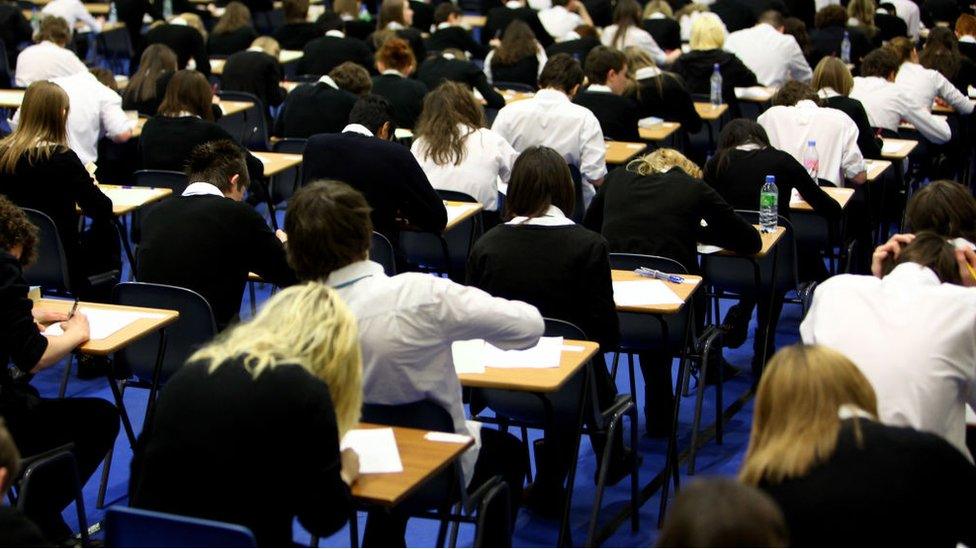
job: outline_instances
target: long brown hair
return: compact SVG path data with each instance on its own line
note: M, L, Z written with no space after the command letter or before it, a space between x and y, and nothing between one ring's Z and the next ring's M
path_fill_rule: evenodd
M383 30L391 22L396 22L402 25L406 26L403 13L406 5L406 0L383 0L378 13L377 22L377 30Z
M557 151L544 146L534 146L522 152L513 164L505 205L506 209L505 219L509 220L516 216L537 217L544 214L551 204L556 206L567 216L572 215L575 207L574 183L566 161Z
M475 100L471 90L465 85L450 81L446 81L425 96L423 109L416 128L416 137L423 140L421 151L424 156L431 159L438 165L460 165L465 155L465 139L475 130L484 126L484 117L482 108Z
M832 56L826 56L817 65L813 72L812 85L813 89L818 91L829 87L842 96L848 96L853 86L853 78L850 71L844 62L837 58Z
M29 164L48 160L52 154L67 147L67 132L66 127L69 108L69 99L65 91L56 84L46 81L38 81L31 84L27 89L20 107L20 119L17 128L9 135L0 141L0 173L13 173L19 160L25 155Z
M952 80L957 76L962 64L962 55L959 50L956 36L952 30L942 27L936 27L930 30L923 49L919 55L919 62L923 67L935 70L939 72L948 79Z
M156 94L157 81L165 72L175 72L178 68L176 55L171 48L163 44L152 44L145 49L140 59L139 69L130 81L125 91L125 97L140 101L145 101L153 98Z
M236 0L227 4L224 14L220 18L211 31L214 35L232 32L245 27L250 27L252 24L252 19L250 11L246 5Z
M640 4L635 0L622 0L618 2L613 14L613 22L617 27L610 45L621 49L625 46L623 42L630 27L640 28L641 20L641 11Z
M511 65L526 57L537 55L538 47L534 33L528 25L523 21L515 19L504 30L500 46L496 49L493 59L504 65Z
M180 70L175 73L168 84L163 100L158 110L158 115L169 116L176 116L185 111L209 121L213 121L213 91L205 76L200 72L193 70Z

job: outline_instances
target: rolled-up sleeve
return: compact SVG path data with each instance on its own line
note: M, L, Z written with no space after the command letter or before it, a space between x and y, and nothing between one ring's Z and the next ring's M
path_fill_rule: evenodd
M120 96L104 86L99 86L98 92L101 96L99 111L102 128L106 136L111 138L133 130L135 126L135 121L131 120L122 109L122 100Z
M606 160L606 146L599 121L592 114L588 113L581 127L581 140L580 172L587 181L597 181L605 177L607 173Z

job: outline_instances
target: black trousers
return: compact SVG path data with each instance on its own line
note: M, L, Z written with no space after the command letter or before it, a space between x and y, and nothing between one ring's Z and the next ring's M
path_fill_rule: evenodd
M500 475L509 486L509 516L505 517L497 509L489 509L485 518L484 545L491 547L511 547L511 530L518 512L523 487L528 466L521 443L515 436L485 426L481 430L481 445L472 478L467 490L471 494L494 476ZM404 513L394 509L390 511L371 511L368 515L363 541L363 547L406 547L405 533L408 516ZM507 520L509 527L504 524Z
M24 459L72 442L82 485L90 478L115 442L119 428L119 416L116 407L105 400L94 398L40 399L26 387L3 386L0 398L0 412L15 443ZM34 497L50 502L42 511L29 517L39 526L46 538L53 542L60 541L70 534L61 517L61 511L74 501L75 495L69 487L39 483L31 487Z

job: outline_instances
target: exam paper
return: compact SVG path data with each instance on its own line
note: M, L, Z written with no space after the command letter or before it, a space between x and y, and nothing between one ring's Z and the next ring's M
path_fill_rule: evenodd
M903 145L902 143L895 142L884 140L882 147L882 154L892 155L898 152L902 149Z
M561 354L563 350L563 337L543 337L536 346L523 350L502 350L480 339L455 342L451 346L457 373L484 373L486 367L499 368L557 368L560 364Z
M772 95L769 89L761 86L755 86L751 87L736 87L734 90L736 97L740 99L750 99L763 101L770 99L771 95Z
M108 196L112 202L114 206L140 206L152 199L160 192L157 189L147 188L134 188L118 190L119 189L104 189L103 187L102 192Z
M639 120L639 124L638 124L640 128L652 128L665 122L662 118L655 117L647 117Z
M803 202L803 198L802 197L797 189L793 188L791 191L790 204L793 205Z
M340 444L340 449L352 448L359 457L360 474L386 473L398 473L404 471L392 427L377 429L354 429L347 431Z
M613 281L614 302L619 306L629 306L683 304L683 300L674 293L663 281L654 279L633 281Z
M96 340L105 339L140 319L145 318L164 318L162 314L125 311L80 307L78 311L82 313L88 318L90 329L90 340ZM59 323L53 323L42 334L49 336L58 336L63 335L63 331Z
M703 244L698 243L696 247L699 254L705 254L703 255L714 254L724 249L719 246Z
M445 206L447 213L447 223L450 224L465 213L470 210L471 206L469 205L447 205Z

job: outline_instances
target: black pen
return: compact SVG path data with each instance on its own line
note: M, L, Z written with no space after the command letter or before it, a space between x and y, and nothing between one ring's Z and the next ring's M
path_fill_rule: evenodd
M68 315L67 319L70 320L73 316L78 308L79 302L78 298L76 298L72 307Z

